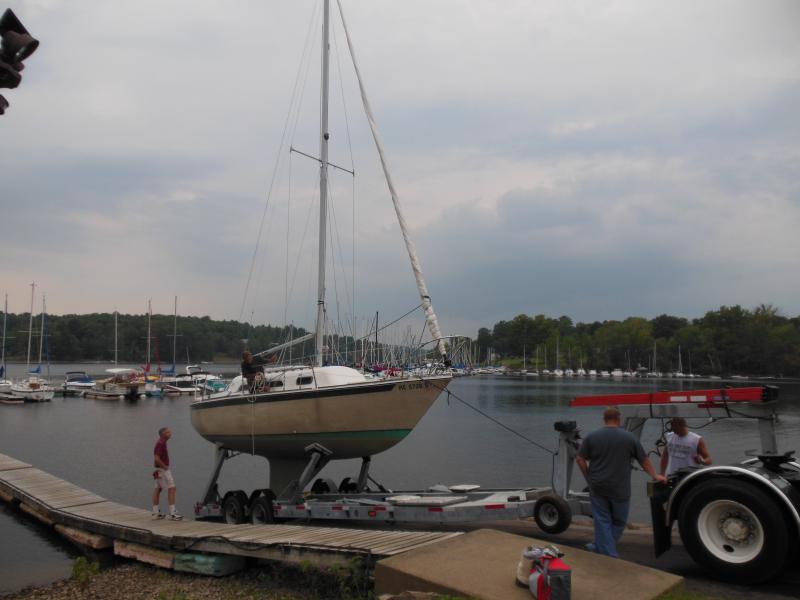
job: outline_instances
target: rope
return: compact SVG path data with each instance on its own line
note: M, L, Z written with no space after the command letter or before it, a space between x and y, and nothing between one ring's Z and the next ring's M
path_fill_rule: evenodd
M521 438L536 447L554 456L558 453L555 451L551 450L543 445L531 439L510 427L469 403L452 392L445 387L442 387L432 382L428 382L442 391L447 393L448 397L448 403L451 396L466 406L513 434Z

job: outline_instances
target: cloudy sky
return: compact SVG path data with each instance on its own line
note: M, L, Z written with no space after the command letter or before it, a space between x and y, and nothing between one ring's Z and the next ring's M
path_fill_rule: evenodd
M774 303L788 316L800 314L800 3L773 1L429 1L343 0L348 26L437 312L447 332L475 335L476 328L524 312L597 320L668 313L694 317L723 304ZM288 145L317 156L319 112L319 1L281 2L12 0L8 3L40 43L17 90L2 90L12 107L0 119L0 292L8 292L11 312L27 311L30 281L36 280L54 314L115 310L142 314L150 297L156 312L169 313L178 294L181 313L309 326L313 323L317 226L315 162L288 151ZM363 319L380 310L383 320L398 316L418 303L413 279L360 103L337 12L332 44L331 161L357 173L332 173L330 311Z

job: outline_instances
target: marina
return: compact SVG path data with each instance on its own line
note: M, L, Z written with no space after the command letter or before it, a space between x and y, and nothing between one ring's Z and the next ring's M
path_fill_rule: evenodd
M313 0L295 5L195 6L153 19L130 10L122 19L108 7L20 6L0 13L0 91L25 85L6 121L19 147L0 162L5 291L0 370L0 595L100 569L88 561L219 577L264 567L324 574L362 571L368 596L416 589L485 600L571 595L578 600L623 593L632 600L654 600L699 573L738 595L745 585L785 586L797 573L800 550L800 324L794 268L796 157L790 122L797 51L789 5L717 7L594 6L580 11L553 5L427 7L424 20L402 3L344 7L342 0ZM76 85L64 57L77 56L102 77ZM214 100L202 73L224 72L224 101ZM513 580L503 574L525 547ZM0 95L0 116L12 105Z

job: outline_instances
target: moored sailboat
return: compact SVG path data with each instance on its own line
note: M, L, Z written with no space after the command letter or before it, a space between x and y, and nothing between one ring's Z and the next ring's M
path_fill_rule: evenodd
M8 296L6 293L5 297L3 317L2 342L0 349L0 395L10 394L12 383L10 380L5 378L7 369L6 364L5 350L7 326L8 302Z
M39 350L39 363L35 369L31 369L31 347L33 328L33 311L35 288L35 283L32 283L30 316L29 322L26 370L28 377L11 385L11 395L28 402L51 401L55 394L55 390L48 381L40 376L41 370L43 346L45 335L45 322L46 306L44 296L42 302L42 314Z

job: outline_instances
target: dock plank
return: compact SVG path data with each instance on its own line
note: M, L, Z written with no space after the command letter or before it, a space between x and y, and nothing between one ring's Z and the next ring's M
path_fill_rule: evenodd
M0 471L8 471L20 469L30 468L33 466L29 464L6 455L0 454Z

